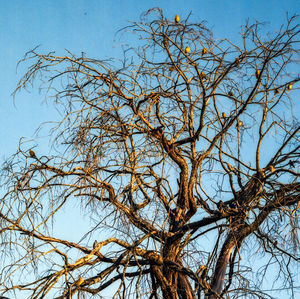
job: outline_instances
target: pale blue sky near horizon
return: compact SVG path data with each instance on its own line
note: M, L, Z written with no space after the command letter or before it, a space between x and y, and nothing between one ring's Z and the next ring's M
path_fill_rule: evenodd
M58 54L64 54L66 48L74 53L85 52L87 56L94 58L107 58L120 56L122 52L121 45L124 41L116 37L116 31L128 25L128 21L137 21L142 13L152 7L159 7L163 9L166 16L173 18L176 13L184 17L192 12L192 20L206 20L208 27L212 29L217 37L225 37L237 38L241 25L245 24L246 20L254 21L267 22L270 29L278 29L286 19L286 13L293 15L300 11L300 1L291 0L285 1L273 0L257 1L248 1L210 0L206 1L194 0L187 1L175 0L146 1L128 0L117 0L113 1L99 0L86 1L82 0L31 0L27 1L17 0L4 1L0 0L0 43L1 47L0 66L1 70L0 77L0 160L2 161L15 151L20 137L31 138L41 122L55 120L57 115L52 106L43 104L44 96L38 94L38 83L28 92L24 91L17 94L14 103L12 95L18 81L24 73L26 69L22 66L16 69L17 64L27 51L39 45L42 52L54 51Z
M246 0L235 1L231 0L151 0L147 1L135 0L116 0L112 1L100 0L0 0L0 46L1 50L0 63L0 164L17 150L19 139L23 137L31 139L35 131L42 122L57 120L58 115L52 105L44 102L44 94L38 94L38 81L31 90L18 93L13 101L12 94L19 80L26 70L22 65L16 70L17 63L26 52L39 45L42 52L56 51L58 55L65 54L65 48L75 53L85 52L88 57L101 59L113 57L118 58L122 53L121 44L129 41L120 39L115 35L118 30L128 25L128 21L138 21L142 13L153 7L159 7L163 9L166 16L173 19L176 13L185 18L191 11L193 20L205 20L217 37L229 37L238 40L241 26L245 24L246 20L254 21L267 22L270 30L276 30L285 22L287 12L290 16L300 12L300 1L292 0L256 0L252 1ZM80 225L75 218L66 222L62 216L57 222L58 226L62 226L66 231L70 228ZM76 240L78 231L70 229L67 235ZM41 148L47 149L48 143L47 139L43 139L37 150Z

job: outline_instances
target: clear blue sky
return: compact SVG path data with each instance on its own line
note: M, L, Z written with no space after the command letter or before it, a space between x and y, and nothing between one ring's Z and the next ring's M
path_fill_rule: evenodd
M152 7L158 6L162 8L167 16L171 18L177 13L183 16L192 11L194 19L206 20L217 36L237 37L241 25L245 23L246 19L270 22L270 28L278 28L280 24L284 22L287 12L292 15L300 11L300 1L292 0L238 0L156 0L141 1L135 0L39 0L0 0L0 43L1 47L0 64L0 85L1 89L0 98L0 161L15 151L21 136L32 137L35 130L41 122L55 119L55 113L53 107L42 104L44 98L37 93L37 88L29 93L23 92L17 95L14 106L11 94L24 71L21 66L16 73L16 64L27 51L40 44L42 52L54 50L62 54L65 48L75 53L85 52L89 57L102 58L121 55L121 41L114 36L117 30L127 25L130 20L137 21L141 13Z

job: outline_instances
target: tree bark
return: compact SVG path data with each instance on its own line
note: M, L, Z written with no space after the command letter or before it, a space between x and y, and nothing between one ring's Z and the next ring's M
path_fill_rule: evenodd
M180 299L196 299L196 297L194 293L191 285L186 275L182 274L183 273L178 273L178 288L177 286L178 291L178 295Z
M227 267L229 263L232 251L236 244L232 242L234 244L228 244L227 246L226 242L223 247L219 258L216 267L215 273L213 278L212 287L212 291L214 291L215 292L211 295L210 295L209 299L218 299L216 298L220 297L215 294L220 294L222 290L224 285L224 281Z

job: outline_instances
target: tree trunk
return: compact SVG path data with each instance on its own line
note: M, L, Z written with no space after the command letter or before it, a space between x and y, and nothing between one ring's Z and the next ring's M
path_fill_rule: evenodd
M232 251L236 244L232 242L226 244L225 242L224 246L221 251L219 258L217 262L216 268L211 286L214 293L219 294L221 293L224 285L224 281L227 267L229 263ZM220 297L212 293L212 295L210 295L209 299L216 299Z
M178 291L178 295L180 299L196 299L196 297L194 293L191 285L186 275L179 273L178 276L178 288L177 286Z
M177 270L173 269L168 265L164 265L162 273L165 281L161 286L163 294L163 298L170 299L196 299L191 285L188 279L187 275L182 273ZM163 259L167 261L171 261L178 265L182 265L182 261L181 261L179 252L180 240L175 241L170 239L166 241L163 251ZM168 285L165 285L167 281ZM158 279L161 281L163 279Z

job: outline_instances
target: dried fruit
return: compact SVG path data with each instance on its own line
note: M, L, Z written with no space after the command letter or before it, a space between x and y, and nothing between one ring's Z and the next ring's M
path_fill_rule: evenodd
M260 70L257 69L256 72L256 78L258 79L260 75Z

